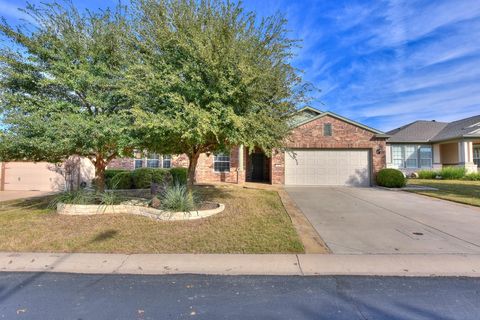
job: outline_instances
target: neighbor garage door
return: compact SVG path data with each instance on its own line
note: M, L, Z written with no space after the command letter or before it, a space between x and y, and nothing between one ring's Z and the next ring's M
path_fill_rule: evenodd
M329 185L352 186L370 186L370 171L369 150L325 150L317 149L315 150L291 150L285 153L285 185Z
M5 184L4 186L5 190L28 190L51 191L59 190L63 189L64 181L61 175L53 171L52 170L52 165L45 162L34 163L30 162L9 162L5 164Z

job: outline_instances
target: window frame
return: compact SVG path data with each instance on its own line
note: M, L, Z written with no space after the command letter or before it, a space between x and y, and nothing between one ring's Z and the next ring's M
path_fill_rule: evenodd
M391 147L391 163L398 168L403 169L429 169L433 168L433 145L417 144L392 144ZM427 154L424 150L422 153L422 149L428 149L430 150L429 157L424 156ZM428 160L430 165L426 166L421 163L427 160ZM415 165L411 164L415 163Z
M152 153L145 152L141 152L135 149L133 160L134 169L147 168L161 169L162 168L171 168L172 160L172 155L164 155ZM150 165L155 162L158 165ZM165 164L168 163L168 166Z
M474 145L473 148L473 161L479 168L480 166L480 145Z
M213 155L213 169L215 173L223 173L230 172L231 166L231 159L230 154L222 153L221 152ZM218 170L217 165L218 164L225 164L226 162L227 166L222 168L220 169L222 170ZM218 159L218 157L228 158L228 160L223 159L221 160Z
M433 146L429 145L420 145L418 149L418 156L419 162L418 164L419 168L433 168ZM422 157L422 148L429 148L430 150L430 154L429 152L430 157ZM422 160L429 160L429 165L427 166L423 166L422 164Z
M332 137L333 135L333 127L331 123L324 123L323 126L323 136L328 137Z
M162 155L161 158L162 168L168 169L172 167L171 165L172 161L172 156L170 155ZM166 166L166 163L168 163L168 166Z

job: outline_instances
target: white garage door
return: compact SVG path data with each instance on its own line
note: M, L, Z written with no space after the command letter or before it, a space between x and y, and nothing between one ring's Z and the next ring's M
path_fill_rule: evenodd
M28 190L51 191L63 190L64 185L64 181L62 176L52 170L52 165L45 162L31 163L33 162L9 162L5 164L5 190Z
M370 172L369 151L365 150L324 150L291 150L285 153L285 185L332 185L355 186L370 186Z

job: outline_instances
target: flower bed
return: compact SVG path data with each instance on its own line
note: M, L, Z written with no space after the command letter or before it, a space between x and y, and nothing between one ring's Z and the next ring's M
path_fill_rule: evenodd
M129 204L109 205L87 205L73 204L57 203L57 213L64 215L88 215L111 214L130 214L139 215L151 218L155 220L168 220L172 221L185 220L192 220L204 218L217 214L225 210L224 204L216 203L204 203L200 209L187 212L171 212L157 209L146 206Z

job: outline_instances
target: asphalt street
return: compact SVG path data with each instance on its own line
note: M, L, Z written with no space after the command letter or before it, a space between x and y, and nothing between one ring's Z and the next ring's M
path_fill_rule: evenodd
M277 276L218 276L184 275L147 276L135 275L92 275L49 273L8 273L0 273L0 319L37 319L41 320L66 319L82 320L93 319L283 319L389 319L423 319L449 320L454 319L480 319L480 278L422 278L333 276L319 277Z

